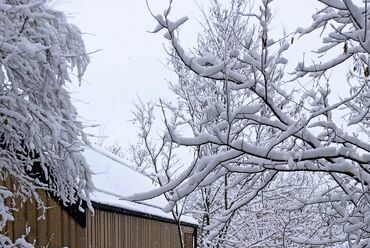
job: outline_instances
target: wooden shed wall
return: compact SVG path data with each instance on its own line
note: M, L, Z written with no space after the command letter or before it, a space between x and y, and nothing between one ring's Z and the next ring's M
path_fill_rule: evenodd
M14 211L13 214L15 221L11 222L8 222L3 233L5 233L13 240L26 234L26 228L30 226L30 231L26 239L29 243L34 243L36 248L58 248L63 247L76 248L85 247L86 239L86 230L83 228L65 211L51 198L47 196L45 192L41 192L40 194L49 209L45 212L45 219L38 219L38 217L42 216L42 211L36 207L35 203L29 200L24 205L19 208L19 211Z
M101 210L95 210L95 216L88 215L87 220L87 248L94 248L105 247L116 248L180 248L180 241L176 224L127 215ZM194 230L192 227L183 227L184 232L192 235ZM192 244L187 242L187 248L193 248Z
M43 213L38 209L34 201L29 200L22 205L20 200L16 202L18 211L13 211L15 222L8 222L2 233L4 233L13 240L20 237L26 233L26 227L30 227L30 232L26 238L29 243L35 243L35 248L58 248L62 247L75 248L176 248L180 248L180 242L176 224L129 215L97 209L95 215L87 214L86 220L87 227L83 228L64 210L58 204L54 199L50 197L44 192L39 193L48 208L45 215L45 219L38 219ZM185 242L186 248L193 248L192 239L195 228L183 226L183 230L186 238ZM0 183L8 188L12 188L10 179L4 183ZM9 199L6 205L11 206Z

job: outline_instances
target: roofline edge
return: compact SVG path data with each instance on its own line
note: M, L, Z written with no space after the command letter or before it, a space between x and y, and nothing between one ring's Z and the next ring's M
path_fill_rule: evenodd
M102 210L121 214L130 215L137 217L158 221L174 224L178 224L175 220L150 214L146 213L138 212L140 211L131 210L120 207L110 205L93 201L91 201L94 209ZM198 228L198 225L184 221L180 221L180 224L187 227Z

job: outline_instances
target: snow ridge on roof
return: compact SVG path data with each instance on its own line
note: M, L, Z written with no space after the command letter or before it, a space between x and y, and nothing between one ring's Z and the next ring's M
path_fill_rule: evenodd
M121 197L153 190L156 186L152 180L144 175L136 171L120 158L96 146L93 146L84 150L83 154L93 173L92 179L96 189L91 196L91 200L97 203L103 204L151 215L172 220L174 220L172 213L166 213L161 210L167 203L166 199L162 196L147 200L141 203L132 202L120 199ZM196 220L188 216L182 216L181 221L191 224L197 224Z

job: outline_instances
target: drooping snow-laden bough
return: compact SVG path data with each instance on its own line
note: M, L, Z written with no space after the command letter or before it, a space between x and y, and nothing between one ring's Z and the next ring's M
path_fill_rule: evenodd
M370 106L369 79L369 63L370 43L368 7L367 0L360 4L351 0L319 0L321 8L313 14L311 27L298 29L295 33L278 38L271 34L272 3L279 5L279 1L262 0L258 9L248 8L248 1L236 0L231 2L229 9L223 10L219 1L213 1L213 10L205 13L205 33L198 38L198 48L187 52L179 40L179 27L186 23L187 17L175 21L171 20L171 6L161 14L152 13L158 24L154 32L165 31L164 37L170 42L169 52L171 64L179 77L178 82L171 84L171 88L179 98L177 104L160 103L167 131L163 139L174 143L181 147L193 147L195 154L193 162L161 187L153 191L134 195L127 198L136 201L154 197L170 191L170 201L164 210L170 211L178 201L197 193L193 205L199 204L197 213L204 225L206 244L222 247L265 246L276 245L280 247L311 246L365 247L370 245L370 202L368 189L370 180L369 110ZM319 55L316 59L299 63L293 73L285 72L289 62L285 55L301 36L308 36L312 39L322 39L322 46L315 52ZM331 80L330 71L343 70L344 65L349 72L340 79ZM335 98L332 92L339 87L348 88L348 95ZM208 211L220 191L223 197L212 211ZM207 200L199 203L200 198Z
M13 221L12 211L21 206L5 205L6 198L13 202L18 202L33 198L40 207L44 205L38 193L39 189L46 190L59 199L64 204L80 204L84 201L89 202L89 194L92 188L89 170L80 152L86 139L82 129L82 125L77 119L77 113L71 102L69 94L65 87L66 83L71 81L70 77L72 70L76 69L77 76L80 81L89 61L79 29L75 26L68 23L64 14L49 7L47 1L27 0L1 0L0 5L0 142L0 180L4 182L10 178L14 182L11 188L0 186L0 230L4 228L7 221ZM4 235L0 235L0 247L32 247L21 237L14 242ZM33 174L37 165L37 172L42 174L43 180Z

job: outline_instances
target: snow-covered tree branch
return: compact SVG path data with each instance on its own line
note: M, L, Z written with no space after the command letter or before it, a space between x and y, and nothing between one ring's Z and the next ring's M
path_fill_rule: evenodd
M68 23L64 14L49 7L46 1L5 0L0 2L0 149L0 180L6 181L10 176L14 182L12 189L1 186L0 203L0 230L4 227L6 222L13 219L9 207L17 208L21 206L4 206L4 199L8 198L25 200L32 196L39 206L44 206L36 190L41 189L47 190L65 204L79 204L84 200L89 203L89 194L92 188L89 170L80 152L86 139L82 129L82 125L77 119L77 113L71 102L69 94L65 87L66 83L71 82L71 70L76 69L77 78L81 80L89 61L79 29L75 26ZM0 243L2 247L14 247L11 240L1 234ZM22 247L21 241L17 241L17 247Z
M196 153L194 161L181 173L157 190L127 197L131 200L144 200L171 191L170 202L165 210L170 211L178 201L198 190L211 202L212 194L219 194L210 191L216 185L223 185L225 194L229 189L233 197L232 201L218 206L220 211L215 221L209 222L207 229L215 231L209 235L210 241L216 237L223 238L222 233L231 220L242 221L233 217L251 210L267 191L267 205L276 203L287 217L278 226L283 227L278 244L323 246L338 245L357 247L365 247L370 237L369 216L370 204L368 190L370 181L369 110L369 40L368 15L369 7L367 1L361 4L348 0L319 1L322 7L313 16L312 26L305 28L298 28L295 36L311 35L313 39L318 39L321 31L323 46L317 50L319 56L312 62L303 61L297 65L292 78L285 69L289 62L285 55L293 41L292 34L277 38L271 34L270 26L272 18L271 3L280 1L262 0L258 9L246 8L248 1L233 0L227 10L222 10L218 1L213 1L215 9L206 15L205 34L198 39L198 48L192 51L186 51L178 37L180 25L186 25L187 18L171 21L171 4L164 14L152 15L159 22L154 32L165 31L164 37L170 42L172 64L180 79L170 87L179 98L178 108L166 108L164 116L178 116L177 122L166 122L168 139L180 146L192 147ZM347 75L334 84L349 88L348 96L333 97L331 80L328 72L345 63L350 64ZM269 234L253 241L256 245L274 234ZM309 185L292 191L302 180ZM305 223L310 227L305 229L294 223ZM297 178L289 183L285 180L291 177ZM309 82L303 86L298 79ZM206 210L211 205L204 205Z

